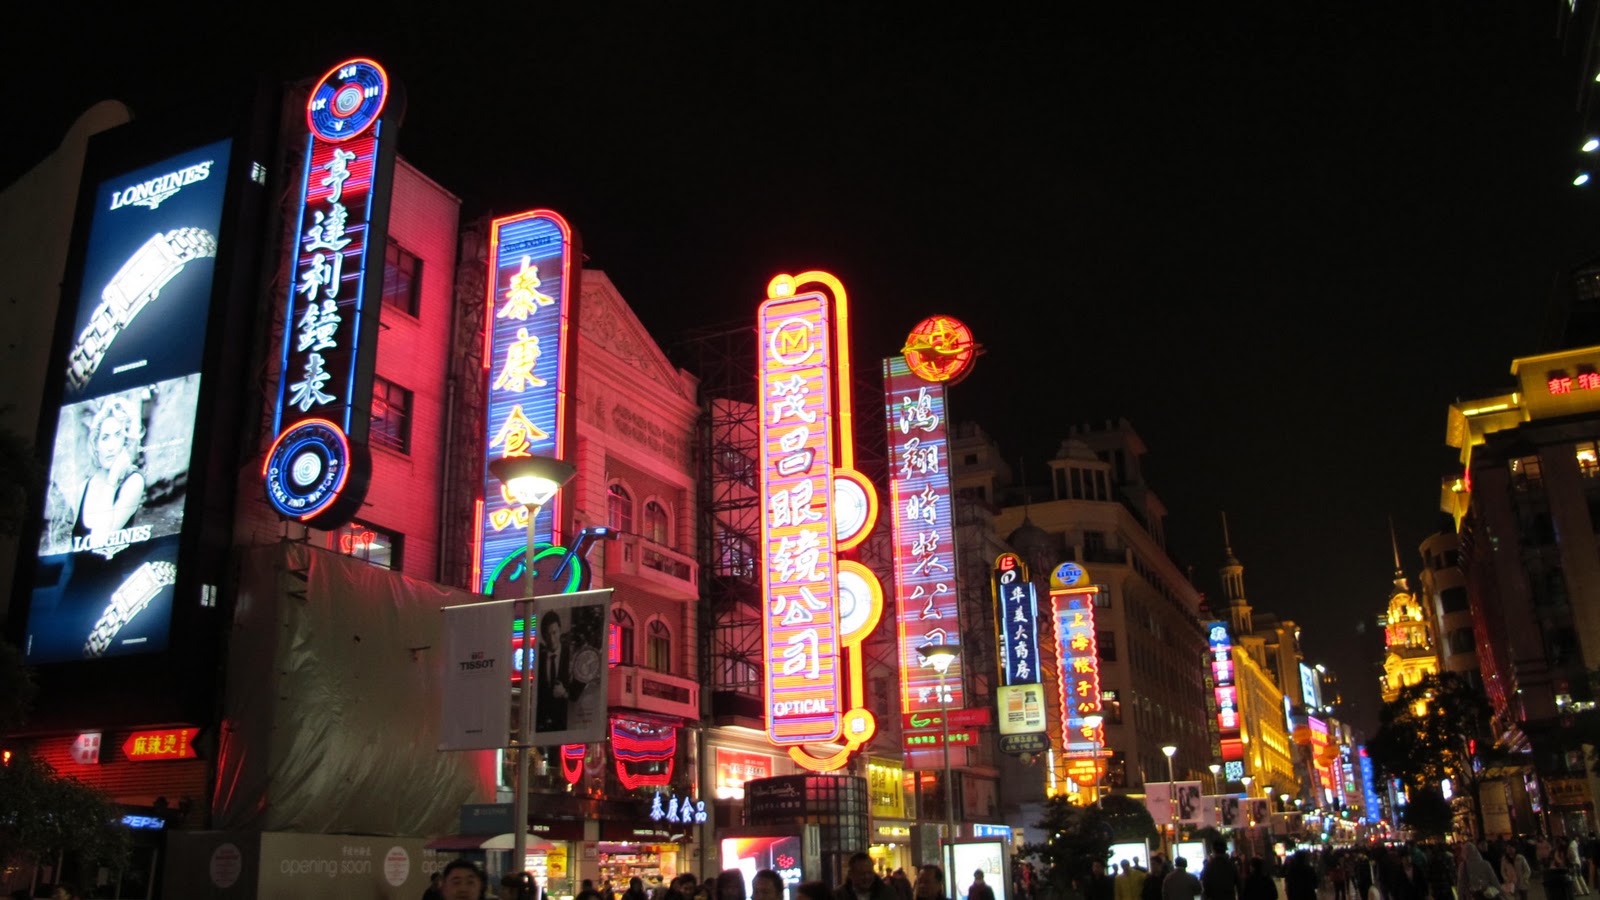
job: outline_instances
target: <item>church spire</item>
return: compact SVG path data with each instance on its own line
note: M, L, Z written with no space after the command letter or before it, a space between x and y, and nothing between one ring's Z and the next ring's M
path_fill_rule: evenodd
M1409 593L1409 587L1402 565L1398 548L1398 543L1392 513L1389 517L1389 524L1394 561L1394 571L1393 576L1395 593Z
M1251 608L1245 596L1243 585L1243 565L1235 556L1231 547L1231 539L1225 511L1220 515L1223 529L1225 561L1219 569L1226 609L1236 636L1252 633Z

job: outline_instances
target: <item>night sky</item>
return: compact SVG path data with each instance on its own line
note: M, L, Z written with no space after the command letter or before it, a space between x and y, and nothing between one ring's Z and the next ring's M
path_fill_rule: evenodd
M1538 351L1545 308L1560 273L1600 249L1592 197L1569 186L1582 133L1575 109L1577 69L1557 38L1557 3L1280 3L1222 20L1213 8L1164 13L1162 4L1111 4L1125 11L1020 16L993 4L937 21L852 9L784 16L719 6L713 15L652 4L567 14L538 10L518 19L375 12L383 32L313 24L338 18L252 7L250 25L202 31L179 16L121 11L0 33L0 184L7 184L52 150L71 121L94 101L113 97L150 112L187 104L256 70L282 80L313 78L347 55L374 55L410 95L400 152L461 199L466 217L546 205L563 211L582 233L590 267L603 268L663 345L693 326L750 324L770 275L821 267L841 276L851 293L859 361L895 352L914 321L938 311L965 319L989 351L953 398L1040 481L1069 424L1126 416L1148 442L1147 479L1169 507L1172 550L1214 596L1226 509L1253 606L1301 622L1309 655L1337 668L1358 725L1374 721L1381 636L1375 624L1391 585L1390 515L1414 585L1418 543L1436 528L1438 484L1455 460L1444 440L1446 404L1509 387L1511 357Z

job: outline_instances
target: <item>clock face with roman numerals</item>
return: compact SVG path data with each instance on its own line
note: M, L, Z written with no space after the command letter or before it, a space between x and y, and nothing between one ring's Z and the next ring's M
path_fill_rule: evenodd
M308 122L312 132L321 140L334 143L350 140L366 131L377 119L383 109L389 90L387 75L380 65L369 59L356 59L339 64L321 79L311 93L307 109Z

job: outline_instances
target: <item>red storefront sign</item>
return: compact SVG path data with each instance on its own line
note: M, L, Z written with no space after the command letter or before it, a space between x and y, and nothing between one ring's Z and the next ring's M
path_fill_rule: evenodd
M192 759L197 757L191 742L198 732L198 728L180 728L132 732L122 744L122 752L128 760L137 762L165 760Z

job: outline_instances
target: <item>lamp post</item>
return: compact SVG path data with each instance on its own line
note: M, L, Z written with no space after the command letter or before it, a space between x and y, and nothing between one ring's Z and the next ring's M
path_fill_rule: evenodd
M533 560L535 553L535 521L542 508L576 473L576 467L570 463L552 458L527 456L495 459L488 466L492 475L501 482L512 496L528 509L526 554L524 559L525 597L517 601L523 624L523 654L518 680L519 695L518 702L519 717L516 747L517 755L514 783L514 825L512 859L517 873L525 871L528 830L528 771L532 730L532 691L531 678L536 587Z
M1245 775L1239 779L1244 787L1246 800L1250 797L1250 786L1253 780L1251 776Z
M1096 736L1094 742L1095 756L1093 761L1095 768L1095 780L1094 785L1095 803L1097 807L1103 808L1100 790L1100 770L1099 766L1101 743L1099 735L1099 730L1104 721L1104 717L1099 714L1091 714L1083 717L1083 724L1094 731Z
M934 667L938 676L938 687L940 696L944 776L945 812L945 842L953 841L954 836L954 804L951 762L949 746L948 697L945 686L948 669L960 654L959 644L931 644L920 647L918 651L925 661Z
M1173 853L1177 829L1177 813L1175 793L1175 780L1173 770L1173 759L1178 749L1176 745L1168 744L1160 747L1166 758L1168 772L1169 824L1170 837L1168 843L1169 864Z
M1213 763L1207 766L1213 777L1213 794L1221 794L1220 787L1219 775L1223 766L1217 763Z

